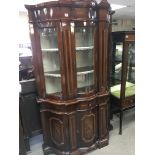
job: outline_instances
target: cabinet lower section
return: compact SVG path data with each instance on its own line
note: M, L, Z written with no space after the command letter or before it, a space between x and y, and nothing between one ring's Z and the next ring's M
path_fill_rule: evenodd
M94 96L96 97L80 99L75 101L68 101L68 104L64 104L57 103L57 104L50 102L46 101L42 102L41 107L41 114L43 130L44 143L43 147L44 155L47 155L51 153L60 154L72 155L76 155L83 154L94 149L104 147L102 146L108 145L108 140L109 136L108 131L108 96L102 96L98 97Z

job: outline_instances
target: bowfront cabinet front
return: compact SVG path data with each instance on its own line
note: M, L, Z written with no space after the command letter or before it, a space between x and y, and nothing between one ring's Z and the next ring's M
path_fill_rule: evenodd
M109 22L110 6L106 0L101 1L98 5L94 0L59 0L33 5L25 5L28 10L30 30L30 35L32 44L33 58L33 62L39 95L38 101L41 106L41 116L44 142L43 147L44 154L56 153L57 154L82 154L94 149L103 147L108 144L108 113L109 91L107 79L108 47Z

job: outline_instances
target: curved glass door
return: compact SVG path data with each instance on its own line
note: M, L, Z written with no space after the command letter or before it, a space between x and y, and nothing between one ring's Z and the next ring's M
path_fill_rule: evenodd
M76 55L76 59L77 77L77 85L78 93L87 92L92 91L94 87L94 27L82 27L78 26L80 27L75 27L75 41Z
M57 32L57 28L42 28L44 29L40 29L40 37L41 47L42 55L43 65L45 81L46 94L55 94L59 95L61 91L61 80L60 65L59 54Z

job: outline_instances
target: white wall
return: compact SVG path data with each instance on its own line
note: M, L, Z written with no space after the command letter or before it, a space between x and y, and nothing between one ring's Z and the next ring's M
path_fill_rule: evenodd
M112 30L113 32L116 31L129 31L133 30L134 27L135 29L135 20L133 19L119 19L117 20L113 20ZM117 25L114 25L114 23L117 23Z
M28 16L26 12L19 12L19 31L17 32L19 37L18 41L19 39L19 44L22 43L22 44L26 43L30 43L29 30L28 20Z

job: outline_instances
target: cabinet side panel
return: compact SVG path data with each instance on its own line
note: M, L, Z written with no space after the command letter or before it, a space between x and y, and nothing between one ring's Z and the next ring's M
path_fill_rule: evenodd
M101 91L106 92L107 90L107 70L108 72L107 68L108 66L107 67L108 60L107 62L108 56L107 54L108 50L108 25L110 25L104 22L100 22L99 25L99 91Z
M104 76L103 74L104 81L104 85L106 92L108 90L107 86L108 88L108 81L107 83L108 78L107 80L108 68L108 24L104 25L107 27L104 29Z
M38 61L39 61L37 53L38 49L39 41L38 37L38 33L35 26L33 24L29 24L29 28L30 34L31 44L33 57L32 61L34 68L34 72L37 85L37 89L38 89L39 96L42 96L42 87L40 81L41 83L41 77L39 69ZM29 17L31 13L32 12L29 12Z
M77 131L76 124L76 119L75 115L71 115L70 117L69 115L69 127L70 141L71 148L74 149L77 147L76 134L76 129Z
M99 122L100 128L99 126L100 132L100 138L104 138L105 134L106 136L107 130L107 105L103 105L99 107Z

